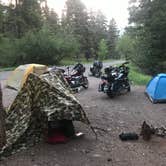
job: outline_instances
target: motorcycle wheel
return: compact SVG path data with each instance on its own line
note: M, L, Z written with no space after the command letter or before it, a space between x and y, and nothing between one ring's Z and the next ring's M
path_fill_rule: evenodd
M84 84L82 86L86 89L88 89L89 85L89 82L86 76L84 79Z
M110 86L107 92L106 91L107 96L111 98L115 97L116 93L111 90L111 88ZM113 86L113 85L112 84L112 86Z
M99 78L101 75L101 73L99 72L95 74L95 77Z
M113 98L114 96L114 94L109 91L108 90L107 95L108 97Z
M130 84L128 82L126 86L127 87L127 91L130 92L131 90Z
M129 93L131 90L130 85L127 90Z

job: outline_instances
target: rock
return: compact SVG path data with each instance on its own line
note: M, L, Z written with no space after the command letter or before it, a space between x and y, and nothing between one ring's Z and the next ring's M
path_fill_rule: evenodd
M145 141L149 141L151 138L152 134L154 134L154 128L147 124L146 121L144 121L141 128L141 132L140 135L142 135L142 136Z
M102 156L99 154L95 154L92 156L97 158Z
M110 162L113 160L110 158L108 158L107 161Z
M126 108L122 108L119 110L123 111L127 111L127 109Z
M31 156L35 156L35 153L33 152L30 153Z
M36 160L33 158L30 160L33 162Z
M91 153L90 152L90 151L85 149L81 150L81 152L85 154Z
M78 150L76 148L72 148L74 149L72 150L76 152Z

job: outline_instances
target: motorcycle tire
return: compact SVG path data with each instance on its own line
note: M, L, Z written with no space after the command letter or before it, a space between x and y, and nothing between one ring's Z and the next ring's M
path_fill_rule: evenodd
M102 73L100 72L99 71L96 75L97 78L100 78Z
M127 89L128 92L132 91L131 90L130 85Z
M89 82L86 76L84 79L84 84L82 86L86 89L88 89L89 85Z
M115 97L114 96L114 94L110 92L107 92L107 96L111 98Z
M127 91L130 92L131 90L130 84L128 82L126 86L127 86Z

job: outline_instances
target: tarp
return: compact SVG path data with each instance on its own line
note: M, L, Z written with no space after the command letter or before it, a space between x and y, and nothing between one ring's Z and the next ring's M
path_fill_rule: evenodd
M164 74L159 74L150 80L149 83L148 83L145 91L146 93L149 97L153 103L162 102L166 102L166 74L162 73Z
M47 128L48 121L51 121L64 119L76 121L80 121L86 124L90 124L88 119L82 107L76 98L71 94L70 90L65 82L61 73L47 73L40 76L40 77L34 74L29 74L27 79L24 85L19 92L14 101L7 112L8 112L6 121L8 129L6 133L7 141L6 145L2 149L1 153L5 154L10 153L16 149L20 146L24 145L28 146L32 145L36 142L40 141L43 137L44 133L43 133Z
M30 73L37 73L35 74L40 75L47 71L47 67L46 65L36 64L27 64L25 65L21 65L14 70L7 80L6 85L8 87L18 90L20 90L23 85L25 82L27 78Z

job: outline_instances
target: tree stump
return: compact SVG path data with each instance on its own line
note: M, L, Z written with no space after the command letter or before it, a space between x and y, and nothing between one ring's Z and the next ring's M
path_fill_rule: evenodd
M0 150L6 143L6 135L5 120L5 111L3 107L2 97L2 93L1 86L0 84Z

